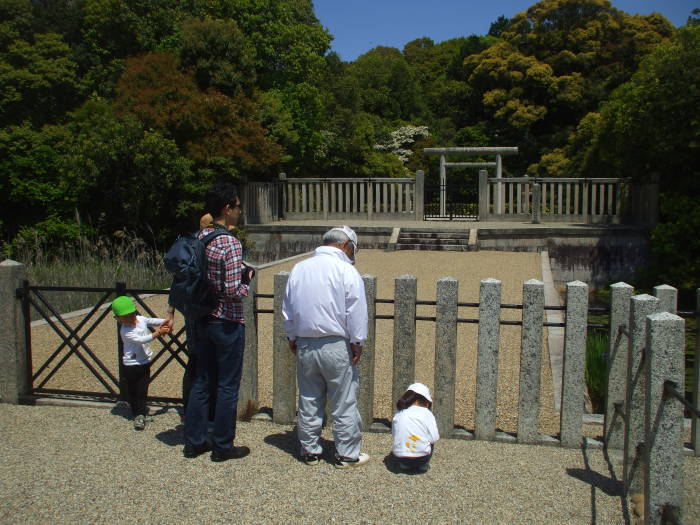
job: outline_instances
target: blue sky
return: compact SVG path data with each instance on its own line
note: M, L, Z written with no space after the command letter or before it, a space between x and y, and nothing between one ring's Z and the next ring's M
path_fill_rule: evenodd
M321 0L313 0L317 17L334 37L332 48L346 61L353 61L360 55L377 46L395 47L401 50L405 44L417 38L428 37L438 43L455 37L487 34L490 26L501 14L509 18L535 4L536 0ZM631 14L646 14L656 11L665 16L676 26L684 25L692 10L700 7L700 0L612 0L614 7Z

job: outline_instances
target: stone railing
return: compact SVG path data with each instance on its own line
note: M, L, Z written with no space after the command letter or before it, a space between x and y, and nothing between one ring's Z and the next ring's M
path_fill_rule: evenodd
M367 220L388 218L402 220L423 220L423 171L418 171L415 178L286 178L283 173L280 177L282 187L282 214L286 219L297 220L322 219L341 220L363 219Z
M521 221L531 219L536 222L546 222L559 221L593 223L620 223L626 188L621 178L542 178L528 177L506 178L489 178L485 171L481 171L479 182L479 220L486 221Z

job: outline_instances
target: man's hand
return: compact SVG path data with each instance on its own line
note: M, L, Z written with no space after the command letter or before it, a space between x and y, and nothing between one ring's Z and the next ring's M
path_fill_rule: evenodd
M165 329L165 333L171 332L173 331L174 323L174 312L167 312L165 320L166 321L162 324L161 324L159 328L163 328Z
M352 365L356 365L359 361L362 354L363 348L362 346L357 344L351 343L350 345L353 357L352 358Z
M288 340L289 347L291 352L295 355L296 355L297 349L296 341Z

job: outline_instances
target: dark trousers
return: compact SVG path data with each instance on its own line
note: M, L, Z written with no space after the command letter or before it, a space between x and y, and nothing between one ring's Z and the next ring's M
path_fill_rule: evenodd
M217 451L226 452L231 450L235 436L238 396L238 392L241 378L245 340L245 326L241 323L212 318L197 322L194 332L194 343L189 350L194 358L191 387L185 412L184 435L186 444L199 447L205 443L206 439L210 404L215 404L214 428L212 435L212 448ZM212 399L212 388L216 393L216 400Z
M146 403L149 383L150 381L150 363L142 365L123 366L123 372L125 377L127 390L127 400L131 407L134 416L147 414L147 410Z

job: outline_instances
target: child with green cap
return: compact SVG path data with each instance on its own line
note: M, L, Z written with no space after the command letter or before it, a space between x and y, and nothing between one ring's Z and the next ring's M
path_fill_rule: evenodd
M165 319L144 317L138 314L136 307L132 299L126 296L119 296L112 303L112 310L116 319L120 325L120 334L123 344L123 357L124 371L127 387L127 399L132 409L134 417L134 429L141 430L145 429L147 410L146 403L148 387L150 379L150 367L152 356L149 343L158 337L168 332L169 328L163 325ZM157 326L152 333L148 326Z

